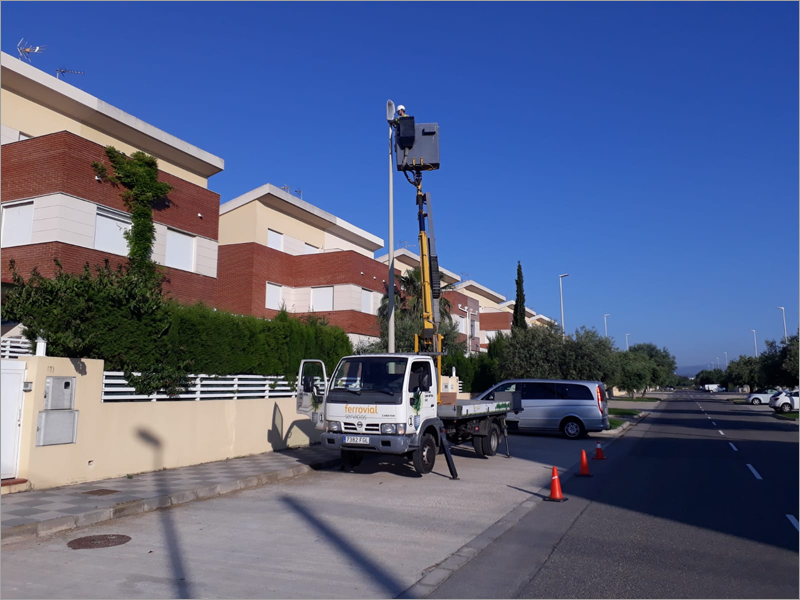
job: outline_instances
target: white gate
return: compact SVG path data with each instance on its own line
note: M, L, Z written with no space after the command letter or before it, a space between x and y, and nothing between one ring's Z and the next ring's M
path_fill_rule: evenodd
M15 360L2 360L2 370L0 374L1 389L0 400L0 479L15 478L17 474L20 440L21 423L23 400L23 384L25 373L26 361L17 359Z

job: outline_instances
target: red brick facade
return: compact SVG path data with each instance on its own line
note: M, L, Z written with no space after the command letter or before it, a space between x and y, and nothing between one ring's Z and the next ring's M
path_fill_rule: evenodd
M484 331L510 330L512 325L513 314L504 312L492 313L494 312L485 312L480 314L480 328Z
M97 182L91 162L101 162L111 168L102 146L69 132L64 131L4 145L2 151L2 168L0 173L2 202L6 202L60 192L92 202L127 212L121 197L122 189L107 182ZM211 191L159 170L159 179L170 184L173 188L169 195L169 206L155 207L154 221L214 240L218 240L219 195ZM53 259L58 257L67 272L80 273L87 262L91 265L102 264L107 257L114 266L125 261L124 257L59 242L4 248L2 252L2 281L10 281L9 259L15 259L20 274L27 277L34 266L44 275L53 277L54 269ZM212 305L214 298L215 278L166 267L169 281L164 288L171 296L184 303L205 302Z
M46 277L53 277L55 273L55 265L52 259L57 258L61 263L65 272L77 274L82 272L87 261L91 266L103 264L104 260L108 259L112 267L125 263L128 259L116 255L59 242L36 244L7 248L2 250L2 282L11 282L11 274L8 261L15 260L18 272L26 279L34 267L38 267L39 272ZM167 294L180 302L189 304L202 301L210 305L213 300L214 278L167 267L164 267L169 280L164 286L164 290Z
M219 246L217 290L215 304L218 308L236 313L270 318L278 312L266 308L266 283L270 282L294 288L331 285L351 284L382 293L386 291L387 266L355 251L343 251L295 256L255 243L243 243ZM311 314L324 315L331 324L338 325L348 332L374 336L378 335L377 319L372 315L356 311L345 310Z
M123 211L127 210L120 195L122 190L107 182L95 181L95 173L91 166L91 162L101 162L111 169L103 146L69 132L64 131L3 145L2 152L2 167L0 173L0 195L5 202L60 192ZM214 240L218 240L219 195L211 191L159 170L159 180L169 183L173 188L169 195L169 207L157 207L154 213L154 221Z

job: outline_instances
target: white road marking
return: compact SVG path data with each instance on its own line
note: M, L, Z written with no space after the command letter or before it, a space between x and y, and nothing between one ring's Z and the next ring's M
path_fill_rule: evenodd
M738 452L738 451L737 447L731 442L729 442L729 444L733 450Z
M749 464L745 465L748 467L754 476L757 480L761 480L763 479L753 466Z
M707 415L706 415L708 419L711 419L711 417Z
M718 430L720 434L720 435L724 436L725 434L720 430Z
M716 423L712 421L712 425L716 426Z
M800 531L800 525L797 520L794 516L790 514L789 514L784 515L789 519L793 526L799 531Z

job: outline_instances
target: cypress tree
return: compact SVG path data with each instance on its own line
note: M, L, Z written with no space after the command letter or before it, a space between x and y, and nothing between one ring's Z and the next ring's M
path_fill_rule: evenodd
M516 283L516 293L513 317L512 324L512 328L527 329L527 323L525 319L525 298L522 269L520 261L518 261Z

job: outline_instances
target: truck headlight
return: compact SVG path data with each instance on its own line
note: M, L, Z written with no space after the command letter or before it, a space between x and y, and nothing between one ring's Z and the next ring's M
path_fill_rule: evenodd
M341 430L341 423L337 421L326 421L327 429L330 432L340 432Z
M406 427L404 423L395 424L391 423L385 423L381 425L381 434L386 435L404 435L405 433Z

